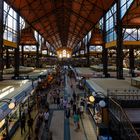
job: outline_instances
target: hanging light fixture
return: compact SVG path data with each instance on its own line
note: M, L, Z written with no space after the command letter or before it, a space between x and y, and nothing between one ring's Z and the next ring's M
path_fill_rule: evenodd
M20 44L21 45L37 45L38 42L37 42L35 38L33 28L32 30L31 26L29 26L26 22L25 24L25 28L21 30Z
M103 38L102 31L100 29L96 28L94 29L93 29L90 41L90 45L102 45L103 43Z

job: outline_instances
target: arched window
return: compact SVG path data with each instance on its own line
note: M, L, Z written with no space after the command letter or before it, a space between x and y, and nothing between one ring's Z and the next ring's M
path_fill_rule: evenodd
M67 55L66 49L65 51L64 49L62 53L63 57L66 57Z

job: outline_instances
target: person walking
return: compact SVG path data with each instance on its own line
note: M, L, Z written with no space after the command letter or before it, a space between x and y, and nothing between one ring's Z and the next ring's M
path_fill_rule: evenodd
M6 140L6 134L4 133L3 132L1 140Z
M76 130L80 128L79 122L80 118L77 112L76 112L73 117L74 122L74 126L75 126L74 130Z
M71 97L70 103L71 105L71 109L73 105L73 103L74 103L72 98Z
M25 129L26 119L24 111L21 117L20 123L21 131L21 136L23 134L23 130L25 133L26 130Z
M48 131L48 125L49 115L49 111L47 110L44 114L44 116L45 126Z
M74 103L73 106L73 116L76 112L76 107L77 109L76 104L77 103Z
M60 98L58 94L57 99L57 108L61 109L60 108Z
M74 102L76 102L76 94L74 90L73 93L74 94L72 94Z
M61 97L60 100L60 109L64 108L63 107L63 97Z
M66 109L67 105L67 100L65 98L63 101L63 105L64 111Z
M30 131L34 132L33 131L33 119L34 118L30 117L27 122L27 123L29 130L29 134L30 136Z
M70 115L70 108L71 107L67 106L65 113L66 118L69 119Z

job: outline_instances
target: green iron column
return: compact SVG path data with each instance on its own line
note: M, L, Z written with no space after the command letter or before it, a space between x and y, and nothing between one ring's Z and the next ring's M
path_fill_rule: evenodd
M85 40L83 41L84 47L84 56L86 56L86 49Z
M37 44L36 47L37 48L36 53L36 67L39 68L39 44Z
M89 35L87 35L87 66L90 67L90 44L88 40L89 40Z
M36 68L39 68L39 33L38 36L37 40L38 42L36 46Z
M117 49L116 47L117 52L115 53L117 53L116 60L117 76L117 79L123 79L123 40L122 27L121 12L120 6L121 8L120 4L120 0L118 0L117 3L117 11L116 15L117 21L116 31L117 35Z
M17 47L15 49L15 53L14 51L15 55L15 65L14 68L15 66L14 77L19 77L19 71L20 57L19 47L20 35L20 17L18 13L17 14L17 28L16 26L17 30Z
M134 57L134 50L135 49L131 48L129 50L129 64L130 72L133 78L134 76L135 78L134 68L135 70L134 62L135 58Z
M24 66L24 45L22 45L21 48L21 65Z
M80 56L80 52L82 44L81 42L81 45L78 51L79 56Z
M107 69L108 63L108 50L109 49L105 48L106 38L106 16L104 16L103 19L103 43L102 48L103 48L102 52L102 56L103 68L103 73L106 78L109 76L108 73L108 67Z
M6 68L10 68L10 62L9 51L9 47L7 46L5 46L6 50Z
M4 0L0 0L0 80L4 79L3 78L3 29L4 31L3 24L3 18L4 4Z

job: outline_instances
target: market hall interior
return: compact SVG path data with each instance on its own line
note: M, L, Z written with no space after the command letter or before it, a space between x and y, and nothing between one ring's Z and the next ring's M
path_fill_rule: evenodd
M0 139L5 140L52 140L86 140L140 140L140 85L140 29L140 0L56 0L0 0Z

